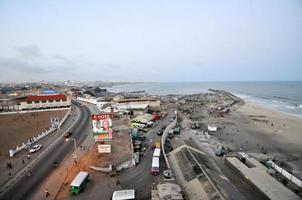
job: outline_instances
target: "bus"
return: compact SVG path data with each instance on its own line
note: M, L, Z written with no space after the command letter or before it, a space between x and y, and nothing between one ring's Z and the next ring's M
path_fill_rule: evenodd
M122 190L114 191L112 198L112 200L135 200L135 190L133 189L129 190Z
M158 148L155 148L153 155L153 157L160 157L160 151L162 151Z
M160 171L159 161L159 157L153 157L152 162L151 174L156 175L158 175Z
M70 193L78 195L76 194L78 194L82 191L83 191L85 187L88 182L89 178L89 176L88 172L80 171L77 175L73 180L70 185Z

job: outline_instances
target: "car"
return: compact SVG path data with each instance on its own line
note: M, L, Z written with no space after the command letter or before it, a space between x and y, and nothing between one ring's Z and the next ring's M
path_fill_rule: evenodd
M64 135L65 138L67 138L71 136L72 134L72 132L66 132Z
M163 135L163 131L161 130L162 131L158 131L157 134L158 136L162 136Z
M29 153L34 153L41 149L42 147L42 145L40 144L36 145L35 145L29 149Z

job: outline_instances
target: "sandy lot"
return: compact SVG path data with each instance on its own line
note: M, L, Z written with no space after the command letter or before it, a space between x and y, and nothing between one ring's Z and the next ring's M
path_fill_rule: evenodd
M8 150L14 148L18 145L21 145L22 143L44 131L50 127L50 117L57 117L61 120L68 110L61 110L59 111L50 111L30 113L14 114L4 115L0 115L0 159L4 157L9 157Z
M111 154L102 154L97 153L97 144L94 145L91 150L90 150L81 157L79 167L81 171L85 171L89 172L90 176L90 181L86 189L87 191L82 192L80 195L76 196L69 194L69 185L77 174L77 169L75 165L73 165L65 179L66 185L61 186L59 193L57 194L55 199L61 200L62 199L110 199L112 192L119 186L116 183L116 177L110 177L109 174L96 171L90 169L89 166L108 167L110 163L118 165L126 161L130 160L131 156L130 145L131 145L128 125L129 122L128 119L121 120L113 119L113 126L119 129L119 131L113 133L113 141L105 143L111 144Z

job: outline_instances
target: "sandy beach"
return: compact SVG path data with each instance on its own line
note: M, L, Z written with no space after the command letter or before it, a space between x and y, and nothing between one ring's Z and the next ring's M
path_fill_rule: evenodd
M272 110L251 102L246 102L246 103L233 112L229 115L221 119L222 129L217 132L217 138L222 142L234 149L245 151L252 154L260 159L269 157L284 162L283 165L287 168L292 170L292 172L300 176L302 173L302 132L301 134L302 126L302 119Z

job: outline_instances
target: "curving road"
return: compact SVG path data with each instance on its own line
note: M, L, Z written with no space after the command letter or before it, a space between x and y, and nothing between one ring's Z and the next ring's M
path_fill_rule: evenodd
M73 142L66 143L63 136L58 142L54 143L48 151L31 167L31 171L32 175L31 177L24 175L19 179L8 189L0 195L0 200L9 200L30 199L31 196L36 190L45 178L54 170L53 163L56 161L60 163L66 156L70 156L74 150ZM83 134L90 124L90 112L88 108L80 106L81 105L73 100L72 104L80 109L80 117L78 121L74 123L72 128L70 129L73 134L73 136L76 140L79 146L86 138L87 134Z

